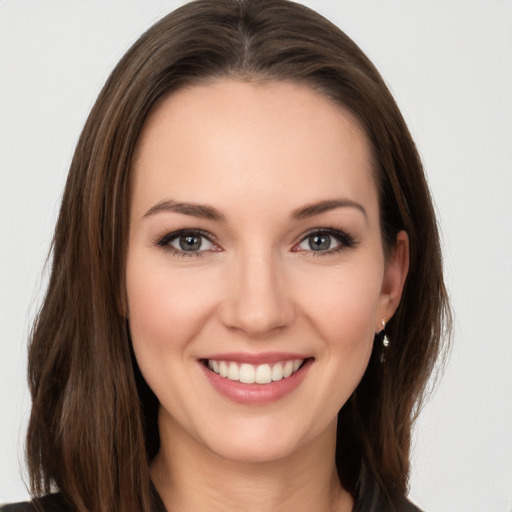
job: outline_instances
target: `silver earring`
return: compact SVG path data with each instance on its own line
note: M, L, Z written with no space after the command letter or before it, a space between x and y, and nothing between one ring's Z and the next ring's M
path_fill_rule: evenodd
M382 325L382 330L383 336L382 343L385 348L388 348L390 344L389 338L387 336L385 332L385 329L386 325L384 320L383 319L381 323Z
M389 338L387 336L385 331L385 327L386 325L384 320L381 321L382 329L378 336L378 339L382 340L382 347L383 347L378 356L379 358L380 363L383 364L385 360L385 353L390 344Z

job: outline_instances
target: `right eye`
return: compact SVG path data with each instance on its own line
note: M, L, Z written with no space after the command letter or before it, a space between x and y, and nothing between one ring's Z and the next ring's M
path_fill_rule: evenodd
M186 256L198 256L207 251L218 250L218 247L203 233L195 231L187 231L181 230L181 231L169 233L159 238L156 243L159 246L177 255Z

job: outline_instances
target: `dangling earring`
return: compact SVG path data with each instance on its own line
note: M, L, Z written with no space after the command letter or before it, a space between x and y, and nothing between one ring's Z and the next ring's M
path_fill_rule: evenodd
M382 328L383 338L382 343L385 348L389 347L390 343L389 339L386 334L385 331L385 329L386 325L384 320L382 320L381 325L382 323Z
M379 337L382 341L382 349L379 354L379 359L380 363L384 363L385 359L385 352L388 347L389 347L390 343L389 339L386 334L385 329L386 325L384 320L381 321L382 329L380 333L379 332Z

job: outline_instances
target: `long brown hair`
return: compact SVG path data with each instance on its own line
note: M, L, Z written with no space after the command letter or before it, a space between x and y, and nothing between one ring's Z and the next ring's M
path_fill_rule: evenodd
M289 80L306 84L352 112L363 126L373 149L375 177L379 192L383 245L388 252L398 231L405 228L410 238L410 268L401 303L385 329L392 342L381 364L381 345L377 336L369 367L355 392L339 413L336 461L340 480L355 498L355 510L399 510L407 491L411 427L429 378L443 349L443 338L450 319L447 296L443 281L439 236L434 211L419 156L401 114L379 73L354 42L335 26L310 9L286 0L197 0L178 9L150 28L130 49L115 68L96 101L79 140L70 169L52 246L52 268L47 294L33 328L29 353L29 380L33 403L27 438L27 458L33 495L38 497L57 488L77 511L104 512L150 510L149 462L158 450L157 401L145 383L134 360L125 317L125 260L132 153L148 112L163 98L182 87L221 77L252 81Z

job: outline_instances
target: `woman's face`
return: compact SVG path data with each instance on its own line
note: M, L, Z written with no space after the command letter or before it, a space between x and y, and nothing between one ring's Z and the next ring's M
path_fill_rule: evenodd
M161 403L161 436L178 436L228 459L250 461L275 460L318 442L333 442L337 413L360 382L371 353L374 335L397 307L406 270L407 239L403 233L389 261L384 259L379 222L378 200L367 139L352 116L305 86L282 82L260 85L225 79L185 89L166 98L148 117L135 152L126 281L129 321L136 359L145 378Z

